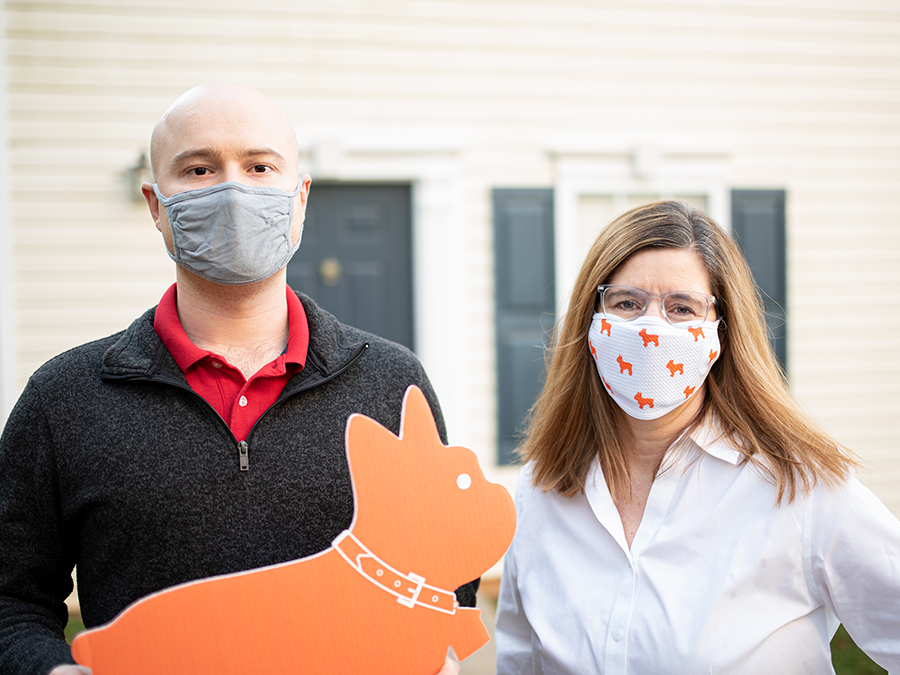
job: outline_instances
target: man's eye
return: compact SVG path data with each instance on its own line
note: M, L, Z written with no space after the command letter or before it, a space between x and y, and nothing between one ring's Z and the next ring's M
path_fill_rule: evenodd
M268 171L269 167L265 165L256 165L253 167L253 171L257 173L264 173Z
M193 175L199 176L202 176L207 175L208 171L209 170L205 167L196 167L190 170Z

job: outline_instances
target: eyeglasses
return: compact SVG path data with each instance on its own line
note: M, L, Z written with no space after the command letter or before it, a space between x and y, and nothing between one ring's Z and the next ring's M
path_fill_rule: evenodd
M675 291L662 295L650 293L643 289L621 285L600 285L597 289L600 299L601 312L612 319L622 321L632 321L642 316L650 304L651 297L659 300L662 316L671 324L681 328L696 327L706 320L710 307L717 303L713 296L697 292Z

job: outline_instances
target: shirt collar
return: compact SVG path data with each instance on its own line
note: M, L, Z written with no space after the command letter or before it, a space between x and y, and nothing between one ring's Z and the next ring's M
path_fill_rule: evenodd
M175 360L179 368L184 372L199 361L214 354L196 346L185 333L177 314L177 284L173 283L161 298L156 310L154 320L154 329ZM279 358L284 358L284 362L297 364L300 368L304 368L309 344L309 330L307 316L302 304L297 295L286 285L289 331L289 340L286 350Z
M296 363L301 369L305 366L309 343L309 326L305 310L298 296L290 287L286 285L286 294L288 311L289 333L289 339L285 354L285 363Z
M712 416L708 416L706 421L690 432L688 436L695 446L710 455L736 466L745 460L745 456L727 440L717 419Z

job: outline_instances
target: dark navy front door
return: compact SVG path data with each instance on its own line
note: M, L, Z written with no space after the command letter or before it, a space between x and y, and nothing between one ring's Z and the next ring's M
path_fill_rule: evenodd
M409 185L314 184L310 193L302 243L287 269L288 285L308 295L343 322L414 348L411 241L411 191Z

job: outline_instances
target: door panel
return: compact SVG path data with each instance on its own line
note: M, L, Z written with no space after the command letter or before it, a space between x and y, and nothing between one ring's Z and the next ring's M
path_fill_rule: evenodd
M409 185L314 184L311 190L301 246L287 267L288 285L311 296L316 302L343 322L414 348L412 301L411 191Z

